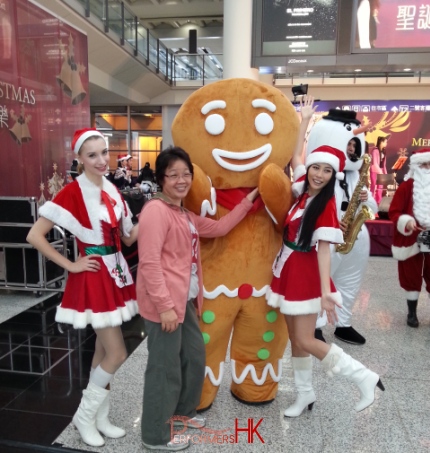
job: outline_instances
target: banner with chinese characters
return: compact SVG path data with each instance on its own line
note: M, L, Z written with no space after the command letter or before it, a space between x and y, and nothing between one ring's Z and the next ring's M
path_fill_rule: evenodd
M356 31L355 50L361 50L365 52L369 49L376 51L386 52L390 50L411 51L430 47L430 4L428 0L356 0L357 7L356 12Z
M424 101L412 101L403 100L399 101L323 101L317 102L318 108L315 120L317 121L331 109L336 109L356 111L358 120L363 124L373 124L366 136L366 140L371 148L375 146L379 136L388 137L387 152L387 173L394 173L392 167L400 156L410 156L413 152L423 148L430 148L430 100ZM408 169L409 160L407 160L401 169L396 172L398 181L402 180Z
M32 196L51 199L65 183L66 171L70 169L73 157L70 147L74 130L90 126L87 36L30 0L0 0L0 146L2 161L0 168L0 196Z

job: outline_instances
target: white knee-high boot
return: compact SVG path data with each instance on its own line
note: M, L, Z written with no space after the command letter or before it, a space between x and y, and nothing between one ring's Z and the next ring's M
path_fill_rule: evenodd
M125 436L126 432L125 430L112 424L108 418L110 406L110 390L107 395L100 407L97 413L96 418L96 426L97 430L107 437L112 438L119 438Z
M103 446L105 442L96 428L96 415L100 407L106 398L109 392L105 389L98 386L91 382L89 382L88 386L83 392L83 396L77 411L72 419L73 423L78 430L84 442L89 445L96 447Z
M307 406L309 410L312 410L313 405L316 400L316 397L312 385L312 356L306 357L292 357L292 362L294 373L295 386L297 391L297 397L295 403L286 409L283 416L290 417L298 417Z
M385 389L378 375L344 352L341 348L333 343L328 353L321 362L325 370L329 376L337 375L345 377L356 385L360 392L361 398L354 409L359 412L371 405L374 401L375 397L375 392L377 385L381 390Z

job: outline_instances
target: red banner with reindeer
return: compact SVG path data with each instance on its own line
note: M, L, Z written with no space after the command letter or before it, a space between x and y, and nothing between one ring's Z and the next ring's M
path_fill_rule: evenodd
M33 196L50 199L59 191L65 182L66 170L70 169L74 157L70 149L71 139L76 128L89 127L90 121L88 83L88 55L86 35L29 0L0 0L0 145L2 160L0 175L0 196Z

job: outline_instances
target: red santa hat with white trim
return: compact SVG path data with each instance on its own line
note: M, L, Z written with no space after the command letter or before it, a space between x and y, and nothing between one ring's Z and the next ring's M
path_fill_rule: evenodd
M322 163L329 164L334 170L336 174L336 178L339 180L343 180L345 176L343 172L346 162L346 158L345 153L338 149L327 145L322 145L311 152L306 158L305 165L306 170L312 165ZM302 174L292 186L293 192L297 195L302 194L306 174Z
M71 145L72 149L72 151L76 154L78 154L84 142L89 138L94 136L102 138L105 140L103 134L98 131L94 128L83 128L85 129L76 130L73 137Z
M430 163L430 148L425 148L414 152L410 157L410 161L409 170L407 174L405 175L404 179L405 181L410 178L414 176L414 170L424 163Z
M124 155L118 155L117 160L119 162L126 160L130 160L128 159L133 158L133 156L126 154L122 154Z
M417 166L424 163L430 163L430 148L426 148L414 152L410 157L410 163L411 167L412 165Z

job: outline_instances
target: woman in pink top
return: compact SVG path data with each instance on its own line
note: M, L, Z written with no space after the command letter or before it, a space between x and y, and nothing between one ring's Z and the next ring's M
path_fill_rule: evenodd
M205 371L205 348L197 317L202 306L202 277L200 257L199 237L216 237L225 235L246 216L258 194L257 189L248 194L230 213L217 221L196 215L182 207L182 202L190 190L193 177L193 167L187 152L177 147L162 151L156 161L156 179L162 191L146 204L139 217L140 234L138 239L139 253L139 263L137 277L137 296L140 314L144 319L145 331L148 336L148 358L145 376L141 430L144 446L150 449L169 450L180 450L188 447L190 442L171 439L171 427L185 424L190 428L199 428L205 426L205 419L195 412L200 400Z
M382 192L383 186L376 184L377 176L379 174L387 174L386 163L386 154L385 150L387 143L387 137L378 137L376 146L371 150L372 165L371 166L370 173L371 185L370 190L374 197L375 200L379 206L379 204L382 198Z

